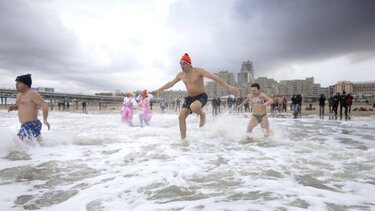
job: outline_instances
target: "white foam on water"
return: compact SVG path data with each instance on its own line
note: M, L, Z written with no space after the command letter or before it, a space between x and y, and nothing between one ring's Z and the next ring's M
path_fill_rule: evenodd
M352 121L320 120L316 115L306 119L270 118L270 125L274 135L269 138L263 138L263 132L259 126L253 130L254 141L250 143L240 142L246 135L246 128L250 115L227 113L216 116L207 115L206 125L202 128L198 128L199 118L195 115L190 115L187 120L187 144L181 143L177 114L155 114L149 127L139 127L138 117L134 116L135 127L129 127L121 122L119 114L83 114L63 112L51 112L49 118L51 126L50 132L43 127L43 146L30 146L19 141L16 136L19 128L19 123L15 114L0 111L0 129L2 146L0 150L0 206L6 210L27 210L31 209L50 210L303 210L375 210L375 142L374 127L375 117L356 117Z

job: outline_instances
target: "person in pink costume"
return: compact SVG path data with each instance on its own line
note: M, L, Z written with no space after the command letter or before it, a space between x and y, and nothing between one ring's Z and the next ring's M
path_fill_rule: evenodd
M152 117L152 113L150 105L150 102L153 97L153 95L152 95L145 90L137 97L138 104L140 107L139 120L140 118L141 127L143 127L143 123L144 123L148 126L150 125L149 123Z
M129 126L133 126L133 125L132 121L133 117L134 108L137 104L136 100L134 98L134 94L130 92L128 93L126 93L122 106L121 114L121 118L123 122L128 124Z

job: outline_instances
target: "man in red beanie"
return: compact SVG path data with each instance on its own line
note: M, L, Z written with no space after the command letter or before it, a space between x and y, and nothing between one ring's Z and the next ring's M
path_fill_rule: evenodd
M48 113L48 105L44 101L39 93L32 91L31 86L32 82L30 73L25 75L17 76L16 80L16 88L18 92L16 99L16 103L8 108L8 112L15 110L18 110L18 114L19 120L21 124L21 128L17 135L22 140L35 138L39 141L42 139L40 139L42 124L38 118L38 109L42 107L43 117L43 122L50 130L50 126L47 121Z
M188 94L184 102L179 114L179 126L180 130L181 140L185 140L186 136L186 119L190 113L195 113L200 115L200 121L199 126L204 127L206 115L202 108L207 102L207 96L204 84L204 77L211 79L215 81L227 89L231 93L236 95L240 92L237 88L229 85L226 82L216 75L201 68L196 67L192 67L191 59L187 53L185 53L180 60L180 63L182 71L178 73L175 78L164 85L160 88L151 92L151 93L155 95L160 92L173 86L179 81L183 81L187 90Z

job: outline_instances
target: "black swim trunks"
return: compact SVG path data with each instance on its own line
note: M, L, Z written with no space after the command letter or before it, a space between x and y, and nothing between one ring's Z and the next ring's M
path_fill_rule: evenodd
M206 93L202 93L202 94L195 96L189 96L185 97L184 103L183 103L182 107L191 110L190 107L191 104L196 100L200 101L202 105L202 109L207 102L208 98L208 97Z

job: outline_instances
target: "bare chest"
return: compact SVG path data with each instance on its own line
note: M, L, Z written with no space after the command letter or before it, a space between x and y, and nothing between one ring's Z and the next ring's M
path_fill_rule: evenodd
M24 96L20 97L18 102L19 106L25 107L23 106L33 106L34 104L32 101L31 97L29 96Z
M192 73L184 74L181 78L182 81L187 85L194 85L202 83L203 79L203 77L197 73L193 72Z

